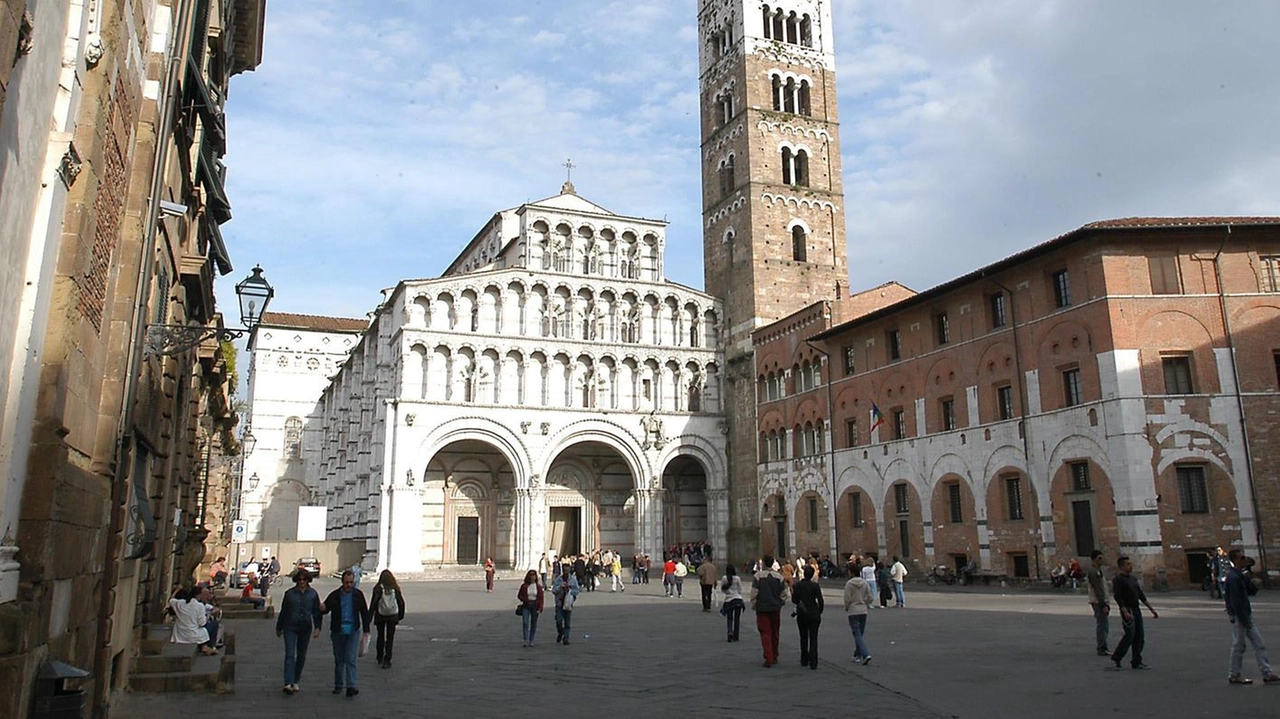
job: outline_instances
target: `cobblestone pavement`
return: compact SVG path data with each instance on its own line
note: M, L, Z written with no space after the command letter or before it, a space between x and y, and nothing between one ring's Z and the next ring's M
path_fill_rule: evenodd
M694 581L683 599L666 599L659 584L629 585L625 593L582 593L574 617L573 644L557 646L552 611L541 616L536 647L521 647L519 618L514 615L516 583L507 579L488 595L480 584L406 583L408 613L397 634L394 667L383 671L367 656L359 664L361 694L351 699L331 695L333 658L326 630L312 645L299 695L281 693L282 643L274 637L274 621L236 619L237 665L235 695L121 695L114 716L256 717L369 715L383 717L454 716L473 718L552 715L746 717L787 714L810 717L1073 717L1117 714L1129 717L1274 717L1280 710L1280 686L1233 687L1225 682L1229 628L1220 604L1199 593L1153 594L1161 619L1147 621L1147 660L1153 671L1108 671L1109 661L1094 654L1092 617L1083 594L978 589L929 591L908 586L908 609L876 609L869 617L867 636L873 658L869 667L852 664L853 642L839 602L839 584L824 585L828 606L820 637L821 664L816 672L800 666L794 621L784 616L781 663L764 670L752 611L744 612L741 643L726 644L722 617L701 612ZM1259 628L1280 648L1280 598L1268 593L1254 602ZM1252 651L1245 656L1245 676L1258 677ZM324 579L316 586L323 596L337 583ZM1121 634L1118 620L1112 622L1112 642Z

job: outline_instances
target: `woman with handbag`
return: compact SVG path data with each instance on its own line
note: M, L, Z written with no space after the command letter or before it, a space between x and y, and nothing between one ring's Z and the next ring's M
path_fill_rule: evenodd
M572 613L580 588L575 577L569 570L569 566L566 564L561 567L561 573L553 581L551 589L555 603L555 620L557 632L556 642L566 645L570 643Z
M520 603L516 611L522 616L522 634L524 647L532 647L537 626L538 615L543 611L545 591L539 582L539 576L537 570L529 570L526 574L523 582L518 591L517 596Z
M276 624L276 635L284 640L285 649L283 693L292 695L300 691L299 682L305 664L311 639L318 638L322 620L322 605L317 592L310 586L312 579L310 572L300 568L291 575L296 585L284 593Z
M378 582L373 591L371 601L374 613L374 624L377 631L376 646L377 662L382 669L390 668L397 624L404 618L405 610L404 598L397 581L389 570L384 570L380 573Z
M347 697L358 695L356 662L362 644L367 647L367 641L371 620L371 613L363 593L355 585L355 573L349 569L342 573L342 585L327 596L321 610L321 614L331 614L331 638L334 654L334 694L340 694L345 687Z

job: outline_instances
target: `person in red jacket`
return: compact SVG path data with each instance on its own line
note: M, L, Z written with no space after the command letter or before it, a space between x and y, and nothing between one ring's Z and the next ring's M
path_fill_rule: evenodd
M538 615L543 611L545 591L539 581L539 573L535 570L529 570L526 574L523 582L517 594L521 609L523 646L528 648L533 645L537 624Z
M673 597L675 593L675 578L676 564L673 558L669 557L664 564L663 575L663 582L666 596Z

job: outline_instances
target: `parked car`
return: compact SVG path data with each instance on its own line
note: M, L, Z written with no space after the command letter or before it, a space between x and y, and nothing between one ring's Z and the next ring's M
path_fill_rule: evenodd
M230 586L233 588L243 588L248 582L248 578L249 574L248 569L250 561L240 562L236 571L230 576Z
M300 569L304 569L312 575L313 579L319 577L321 572L321 563L316 557L302 557L297 560L296 567Z

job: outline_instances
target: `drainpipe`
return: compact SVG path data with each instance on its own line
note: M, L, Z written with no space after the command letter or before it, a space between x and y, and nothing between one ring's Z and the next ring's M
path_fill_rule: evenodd
M135 288L136 301L130 318L132 331L128 347L128 364L124 377L115 458L115 469L111 487L111 509L109 517L102 586L97 618L98 634L94 662L95 693L93 711L95 716L106 717L110 711L111 689L109 685L115 602L124 559L122 534L125 522L133 463L133 428L136 384L142 367L151 274L165 168L168 160L178 79L182 66L179 48L190 30L191 0L173 0L170 33L167 51L169 62L159 106L160 131L156 134L157 146L150 181L143 239Z
M1254 474L1252 470L1252 456L1233 335L1225 295L1220 265L1220 258L1226 244L1231 238L1231 224L1226 224L1226 233L1218 249L1213 256L1213 263L1219 306L1224 328L1225 337L1230 357L1230 367L1235 388L1234 393L1239 418L1244 456L1244 469L1249 490L1255 525L1255 538L1257 542L1259 558L1262 568L1261 577L1265 587L1271 588L1270 568L1267 559L1265 542Z
M1021 364L1020 347L1018 340L1016 313L1013 290L992 277L986 277L990 282L1008 294L1009 298L1008 306L1014 351L1015 367L1019 391L1020 405L1018 415L1021 428L1020 432L1026 466L1029 489L1034 489L1031 480L1031 456L1028 436L1029 428L1026 422L1028 399L1026 395L1025 379ZM1041 580L1040 551L1044 545L1039 545L1034 551L1036 559L1036 579ZM1035 518L1038 534L1040 519L1038 512Z

